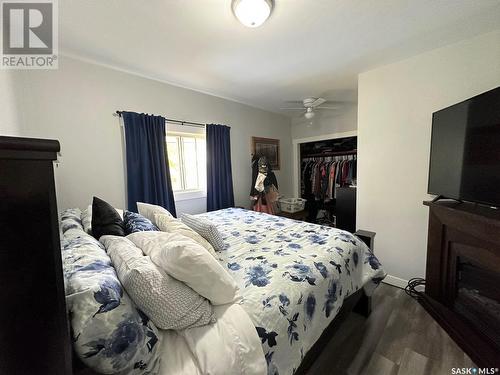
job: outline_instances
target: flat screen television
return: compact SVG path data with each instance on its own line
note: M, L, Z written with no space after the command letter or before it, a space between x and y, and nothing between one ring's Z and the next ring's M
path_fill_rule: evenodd
M449 107L433 113L430 162L428 188L428 193L458 200L474 202L491 206L500 207L500 87L494 89Z

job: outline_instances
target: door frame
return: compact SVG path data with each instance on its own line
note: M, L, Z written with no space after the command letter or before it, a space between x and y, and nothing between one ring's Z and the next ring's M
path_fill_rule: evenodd
M341 132L322 135L303 138L292 139L292 164L293 174L292 181L293 191L293 195L300 198L300 182L299 178L300 172L300 144L305 143L335 139L349 137L358 136L357 130L352 130L354 131Z

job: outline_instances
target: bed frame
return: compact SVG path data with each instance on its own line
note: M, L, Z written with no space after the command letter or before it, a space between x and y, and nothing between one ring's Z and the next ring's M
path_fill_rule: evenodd
M345 299L341 308L333 320L326 329L325 329L320 337L306 354L299 367L293 375L305 375L322 352L334 335L351 312L355 312L367 317L368 317L371 312L371 297L369 297L365 294L364 289L360 289L353 294Z

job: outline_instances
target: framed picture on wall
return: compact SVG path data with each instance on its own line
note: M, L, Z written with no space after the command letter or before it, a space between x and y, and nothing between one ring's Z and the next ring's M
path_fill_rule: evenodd
M252 155L266 156L273 170L280 170L280 139L275 139L256 137L252 137Z

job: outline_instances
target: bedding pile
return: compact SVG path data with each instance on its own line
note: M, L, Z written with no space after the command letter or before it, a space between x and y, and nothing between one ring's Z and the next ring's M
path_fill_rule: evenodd
M212 306L209 301L182 282L172 277L153 263L149 256L144 256L143 251L127 238L107 235L100 238L100 242L106 247L106 251L110 256L120 281L135 303L153 322L160 329L182 329L210 324L215 322Z
M137 232L126 237L131 241L160 268L173 277L182 282L207 299L214 305L233 303L236 299L238 287L230 275L216 259L201 246L187 237L175 233L153 232Z
M143 311L139 310L125 291L119 280L110 259L101 243L84 231L81 221L81 213L79 209L69 209L62 214L60 225L62 257L66 299L72 330L72 339L74 350L83 363L97 372L108 374L134 375L157 374L160 363L160 333Z
M83 216L77 208L63 212L60 225L67 300L70 312L75 350L81 360L96 372L125 375L154 374L163 375L240 373L262 375L266 373L267 367L260 341L254 326L245 311L236 303L238 287L226 270L215 258L216 254L209 242L180 221L150 205L148 213L155 223L141 215L124 211L122 224L113 207L100 201L106 208L106 220L89 231L99 236L99 242L84 230L81 220ZM127 236L105 234L107 230L115 234L117 226L124 226ZM160 232L156 226L157 222L167 224L169 232Z
M363 242L348 232L333 228L235 208L230 208L199 215L217 226L225 243L225 250L218 254L238 285L242 296L241 305L255 325L263 346L268 368L268 374L293 374L305 355L339 311L344 299L362 287L369 296L386 275L377 258Z

